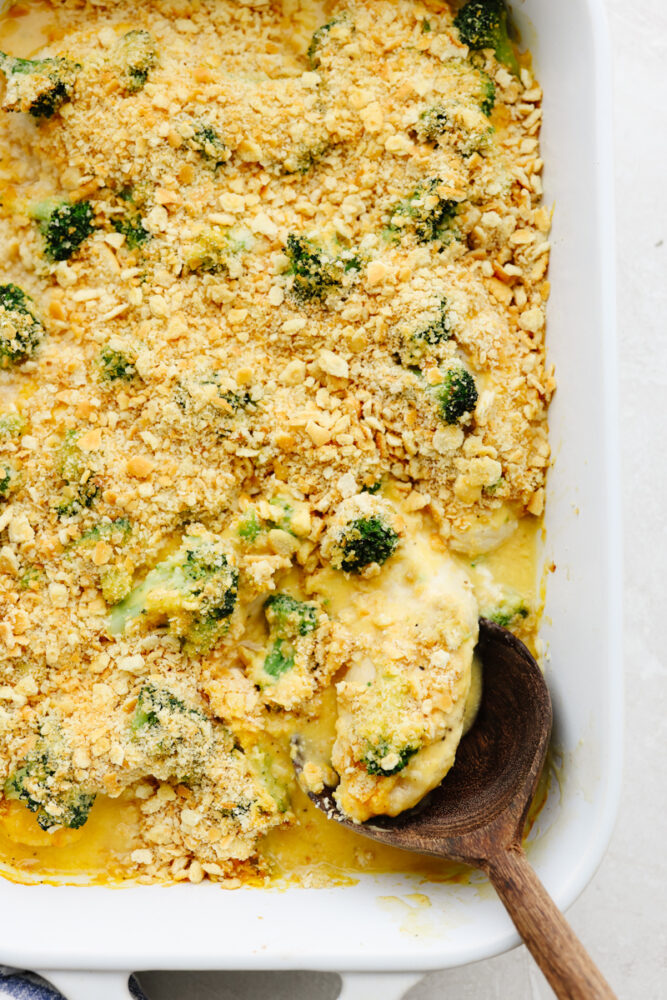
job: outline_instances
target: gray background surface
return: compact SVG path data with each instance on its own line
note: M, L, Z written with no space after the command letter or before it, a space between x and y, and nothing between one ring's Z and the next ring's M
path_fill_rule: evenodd
M666 670L661 629L666 617L665 597L667 473L664 438L667 427L667 136L665 93L667 89L667 3L663 0L607 0L615 59L615 105L619 302L620 387L625 549L625 607L626 719L624 785L621 809L611 846L595 878L569 912L570 921L623 1000L659 1000L667 997L667 885L664 840L667 827L667 789L663 759L667 726ZM300 973L260 974L148 973L140 978L151 1000L332 1000L340 989L337 976ZM543 1000L553 997L523 948L500 957L457 970L429 974L407 994L408 1000Z

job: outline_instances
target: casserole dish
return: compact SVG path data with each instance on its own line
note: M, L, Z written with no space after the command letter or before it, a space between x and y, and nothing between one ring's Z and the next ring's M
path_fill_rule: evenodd
M543 635L550 654L546 665L557 714L556 755L562 766L532 835L531 859L560 906L568 905L590 877L604 850L615 812L620 776L619 724L620 720L618 493L615 468L613 302L608 62L601 0L567 0L556 10L545 0L528 0L514 10L524 41L531 49L545 94L543 148L547 201L556 203L548 349L558 372L559 390L551 410L551 439L556 459L549 483L545 564L557 563L548 583ZM354 886L323 889L243 890L228 896L211 884L196 888L137 887L111 893L108 889L0 884L3 913L12 915L11 926L3 927L3 962L44 969L219 968L302 968L401 971L457 966L501 951L517 942L501 907L483 881L425 886L399 874L363 878ZM100 981L56 972L46 974L71 997L123 995L127 974L108 972ZM345 996L399 996L411 980L349 980Z

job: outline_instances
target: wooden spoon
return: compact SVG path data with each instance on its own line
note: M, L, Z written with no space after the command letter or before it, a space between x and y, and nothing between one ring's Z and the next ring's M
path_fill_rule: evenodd
M363 835L398 848L441 857L481 868L489 877L522 938L560 1000L615 1000L615 995L548 894L526 858L521 842L525 819L543 767L551 734L552 712L549 692L541 671L524 645L507 630L482 618L477 651L483 665L483 694L476 722L458 748L455 765L442 783L416 807L396 817L378 817L359 825L341 814L330 790L309 795L313 802L331 818ZM297 774L303 765L297 736L293 756Z

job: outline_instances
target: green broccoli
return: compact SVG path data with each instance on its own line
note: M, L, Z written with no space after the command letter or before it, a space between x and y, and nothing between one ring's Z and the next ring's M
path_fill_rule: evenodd
M447 129L449 123L449 119L446 108L441 105L436 105L421 112L416 129L417 134L420 141L424 141L435 142Z
M521 595L512 589L508 588L500 601L480 608L480 616L493 622L503 627L508 628L529 616L529 611Z
M34 309L31 298L20 288L13 284L0 285L0 367L6 367L13 363L24 361L34 353L43 336L44 328Z
M19 487L21 479L20 474L14 465L6 462L0 463L0 500L5 500Z
M74 430L68 431L55 459L56 470L67 484L63 490L61 500L56 509L57 515L62 518L76 515L84 509L91 507L99 491L99 485L82 451L77 443L78 432Z
M97 496L99 491L99 487L92 479L87 482L76 486L68 486L63 491L63 497L56 507L56 513L59 518L66 518L75 516L83 510L91 507Z
M443 297L438 306L437 311L433 319L423 325L418 326L412 335L413 345L418 353L422 353L427 346L434 346L448 341L451 337L452 327L451 321L449 316L447 300Z
M121 83L126 94L133 94L143 89L147 81L150 72L157 62L157 50L154 40L148 31L141 29L136 29L128 32L121 37L116 46L114 58L120 72Z
M447 370L444 375L443 381L433 388L434 393L439 405L440 416L447 424L456 424L467 414L472 413L477 402L478 394L474 378L461 364Z
M150 239L150 234L144 226L141 214L136 209L130 209L124 216L113 219L112 224L115 231L125 236L125 243L129 250L135 250L142 246L146 241Z
M175 401L194 428L200 431L213 430L219 438L225 438L232 432L233 418L239 414L251 412L258 406L248 390L237 391L223 388L221 373L215 371L198 373L187 376L176 386Z
M383 565L396 549L399 541L399 535L381 516L373 514L369 516L354 519L345 526L338 538L332 564L335 568L352 573L359 573L366 567L372 564Z
M393 207L387 233L392 238L400 237L404 231L414 231L417 241L423 243L435 240L444 242L451 236L452 222L459 209L459 203L452 199L443 198L439 190L443 182L438 178L432 178L419 184L409 196Z
M229 562L218 541L195 535L185 537L179 549L149 572L143 582L134 588L110 613L109 628L112 635L121 634L133 621L141 621L143 625L157 627L166 625L170 633L182 641L188 653L208 652L226 632L237 601L239 573Z
M35 814L39 826L45 830L61 826L77 829L86 823L96 795L84 792L71 778L70 765L59 742L40 738L35 747L27 756L21 766L8 777L4 785L5 799L22 801Z
M127 518L122 517L109 521L101 521L85 531L73 544L74 549L92 549L99 541L104 541L118 547L124 545L128 539L132 530L130 522ZM130 592L132 588L132 577L130 572L122 565L113 564L100 567L99 581L103 597L107 604L112 606L121 602Z
M247 750L245 755L253 775L274 801L279 812L284 814L290 806L290 799L287 785L291 777L290 768L260 743L254 743L252 747Z
M141 190L137 193L132 187L125 187L118 192L118 196L122 204L119 208L121 213L113 216L111 220L111 225L115 231L125 236L125 242L128 249L133 250L140 248L144 243L150 239L151 235L144 226L142 213L140 209L145 203L145 194Z
M108 381L129 381L133 379L136 374L136 368L134 364L125 353L110 346L106 345L99 354L99 361L102 377Z
M31 214L33 219L37 222L45 241L45 255L53 261L68 260L94 231L92 204L86 201L74 203L67 201L58 202L48 201L34 207Z
M228 273L233 277L238 277L241 272L238 266L238 258L252 248L252 239L249 233L236 229L223 229L219 227L209 227L198 233L194 239L185 245L183 259L185 275L190 272L218 274Z
M113 606L119 604L128 596L132 589L132 575L125 567L114 565L104 567L100 573L100 588L104 599L108 606Z
M288 274L293 277L292 292L297 301L323 301L328 295L342 287L347 277L354 278L361 269L361 259L351 251L344 251L338 256L327 253L306 237L289 234L285 251L289 261Z
M320 63L320 58L319 51L328 38L331 29L338 25L345 23L347 19L347 15L345 12L334 17L328 22L316 29L311 40L306 53L311 69L316 69Z
M276 495L270 502L271 516L262 521L255 508L249 508L238 521L236 530L239 537L249 544L253 544L264 530L279 529L296 537L300 533L294 530L292 520L295 515L294 505L288 499Z
M461 41L473 50L486 49L493 49L498 61L506 65L515 75L519 76L519 67L513 45L509 37L507 9L503 0L468 0L454 18L454 25L458 30Z
M307 173L315 163L323 157L330 148L330 143L323 138L309 143L301 143L297 145L293 152L288 155L283 161L283 166L288 173Z
M244 541L251 544L255 542L262 531L262 527L256 511L251 507L238 522L237 527L237 535Z
M382 739L375 745L368 744L368 748L362 762L365 766L368 774L375 776L390 776L398 773L405 768L409 761L418 751L418 747L409 745L401 748L395 748L386 740Z
M263 665L264 672L275 680L294 666L298 650L298 639L314 631L318 625L317 605L299 601L285 593L277 593L270 596L264 604L264 611L269 627L271 646Z
M24 432L26 425L25 419L18 412L9 412L4 414L0 415L0 440L7 439L16 438Z
M36 590L43 575L43 570L34 565L29 567L19 579L19 587L23 590Z
M187 703L167 689L148 681L141 687L130 723L132 740L138 744L149 759L162 764L162 777L170 776L182 781L191 781L202 771L213 746L213 725L203 712ZM166 763L167 773L163 770Z
M206 123L198 123L194 128L194 133L187 141L187 145L196 152L215 170L224 164L229 158L229 153L224 142L216 130L210 125Z
M371 484L362 486L360 491L367 493L371 495L375 495L380 492L383 484L381 480L377 480Z
M74 85L80 65L62 57L33 60L16 58L0 52L0 71L5 74L6 84L5 98L2 106L5 110L26 112L36 118L51 118L63 104L71 99Z
M480 153L489 146L494 130L488 121L488 116L479 108L466 106L456 102L450 107L436 105L423 111L415 130L420 141L437 142L441 136L447 135L454 146L465 158L475 153Z
M496 97L496 90L495 83L486 72L480 70L481 83L480 106L481 111L489 118L492 113L495 105Z
M100 541L108 541L119 546L126 542L132 530L130 520L124 516L113 520L101 521L85 531L75 542L74 546L87 548L96 544Z

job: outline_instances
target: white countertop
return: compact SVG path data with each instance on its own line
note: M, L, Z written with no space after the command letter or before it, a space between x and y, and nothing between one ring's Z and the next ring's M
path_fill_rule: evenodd
M625 650L627 697L624 788L619 818L610 848L595 878L569 912L570 921L622 1000L656 1000L667 995L667 960L665 906L667 886L664 840L666 828L667 796L663 754L667 741L666 665L659 629L666 617L664 575L667 558L667 464L664 460L667 405L667 117L665 110L667 39L667 3L663 0L606 0L610 18L615 60L615 94L621 427L625 521ZM337 976L305 974L170 974L150 974L142 978L152 1000L335 1000L338 990ZM409 1000L546 1000L553 996L523 947L501 957L464 968L428 975L406 995Z

